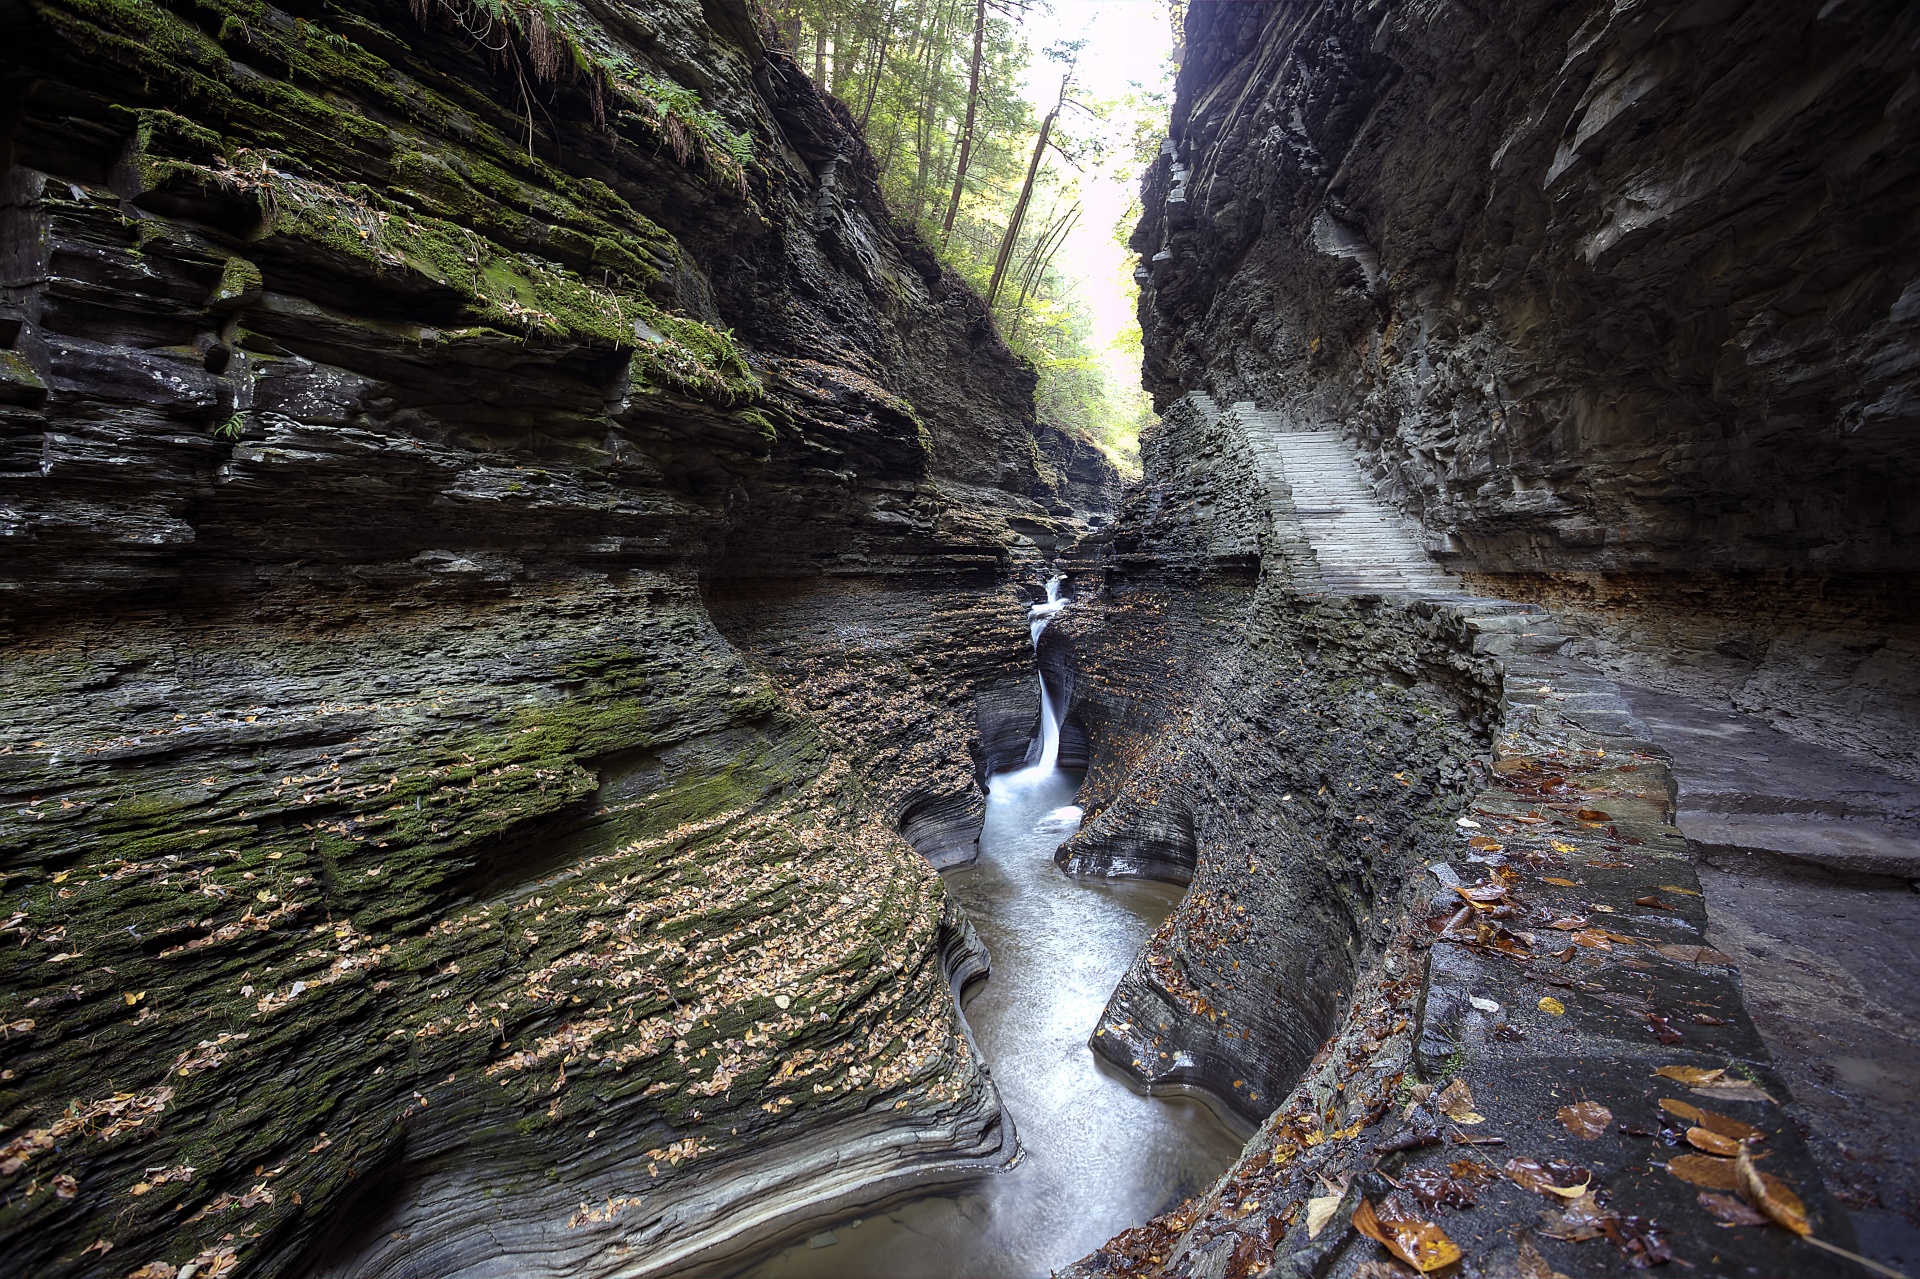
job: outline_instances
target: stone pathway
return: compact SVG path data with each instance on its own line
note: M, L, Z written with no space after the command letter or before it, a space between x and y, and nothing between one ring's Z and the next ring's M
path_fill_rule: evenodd
M1274 507L1276 528L1289 524L1297 527L1312 557L1322 589L1339 594L1422 594L1457 591L1460 585L1434 564L1399 515L1377 499L1350 449L1336 431L1288 431L1279 414L1239 401L1230 410L1242 428ZM1296 573L1297 585L1310 590L1313 582Z

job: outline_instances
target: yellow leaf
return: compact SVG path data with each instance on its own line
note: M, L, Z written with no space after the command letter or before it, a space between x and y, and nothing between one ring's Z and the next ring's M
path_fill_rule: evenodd
M1671 1065L1660 1067L1654 1072L1656 1076L1668 1078L1691 1085L1705 1084L1718 1079L1725 1074L1725 1068L1707 1069L1696 1067Z
M1795 1193L1778 1178L1758 1173L1747 1149L1743 1144L1734 1162L1739 1190L1746 1199L1777 1223L1803 1237L1811 1235L1811 1227L1804 1205Z
M1552 996L1545 996L1538 1001L1538 1007L1551 1015L1562 1016L1565 1012L1565 1006L1561 1001Z
M1542 878L1544 882L1558 886L1571 887L1579 886L1577 881L1561 877L1556 877L1551 876Z
M1340 1202L1341 1195L1328 1195L1308 1199L1307 1230L1310 1239L1317 1238L1333 1216Z

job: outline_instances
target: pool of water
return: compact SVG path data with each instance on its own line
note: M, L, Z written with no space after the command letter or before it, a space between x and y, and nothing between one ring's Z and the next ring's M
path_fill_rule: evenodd
M1077 827L1078 810L1071 808L1078 779L1048 766L994 779L977 864L946 874L947 887L969 913L991 956L991 976L966 1003L966 1016L1017 1129L1023 1153L1013 1168L961 1190L914 1200L856 1222L841 1222L743 1272L755 1279L1037 1279L1097 1248L1114 1235L1205 1189L1238 1153L1243 1141L1206 1106L1192 1099L1142 1097L1093 1055L1086 1043L1116 982L1182 892L1164 884L1070 879L1055 866L1051 854Z

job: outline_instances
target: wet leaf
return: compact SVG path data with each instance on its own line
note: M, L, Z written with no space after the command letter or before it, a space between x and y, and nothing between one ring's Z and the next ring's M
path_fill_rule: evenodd
M1430 1209L1441 1207L1468 1209L1476 1205L1475 1184L1454 1177L1439 1168L1422 1167L1409 1170L1401 1178L1401 1186L1424 1206Z
M1730 1138L1737 1142L1752 1139L1764 1139L1766 1132L1740 1120L1702 1109L1682 1100L1662 1097L1659 1104L1662 1110L1722 1136Z
M1552 996L1545 996L1538 1001L1538 1008L1554 1016L1562 1016L1565 1012L1565 1006L1560 1000Z
M1688 1154L1674 1157L1667 1165L1668 1171L1677 1178L1699 1186L1717 1190L1734 1190L1738 1188L1738 1179L1733 1160L1705 1155Z
M1806 1208L1795 1192L1778 1178L1758 1172L1747 1148L1742 1146L1734 1162L1740 1191L1743 1197L1777 1223L1803 1237L1812 1234Z
M1607 1107L1596 1102L1585 1101L1558 1108L1557 1117L1563 1126L1572 1134L1583 1139L1596 1139L1605 1133L1613 1118L1612 1113Z
M1577 1198L1586 1192L1592 1175L1584 1169L1558 1165L1560 1172L1551 1171L1532 1158L1516 1157L1506 1163L1503 1170L1509 1178L1524 1189L1563 1198ZM1566 1185L1561 1182L1573 1182L1577 1184Z
M1670 908L1655 895L1651 894L1635 899L1634 904L1642 907L1665 910Z
M1315 1239L1334 1216L1341 1199L1341 1195L1328 1195L1310 1198L1307 1207L1307 1228L1309 1239Z
M1768 1225L1769 1218L1737 1197L1702 1191L1697 1196L1698 1203L1719 1221L1728 1225Z
M1683 895L1697 897L1702 896L1700 891L1669 884L1657 886L1662 891Z
M54 1194L58 1197L64 1199L73 1199L77 1193L78 1184L75 1178L68 1174L63 1173L52 1177L51 1184Z
M1544 1232L1550 1237L1577 1242L1600 1237L1608 1232L1608 1225L1617 1225L1617 1216L1599 1204L1592 1194L1582 1190L1560 1211L1548 1210L1541 1215L1548 1225Z
M1553 1269L1529 1237L1523 1234L1519 1240L1514 1269L1518 1279L1568 1279L1565 1275Z
M1561 877L1548 876L1543 878L1543 882L1559 886L1568 887L1573 887L1580 886L1577 881Z
M1355 1228L1384 1246L1395 1256L1424 1274L1451 1264L1462 1257L1461 1251L1439 1226L1402 1211L1388 1199L1382 1206L1385 1216L1377 1212L1370 1202L1363 1198L1351 1219Z
M1439 1110L1456 1123L1464 1125L1476 1125L1485 1121L1483 1116L1474 1111L1475 1102L1469 1087L1464 1079L1456 1078L1443 1089L1435 1100L1435 1104Z
M1578 819L1584 821L1605 821L1610 820L1610 815L1601 810L1582 808L1575 813Z
M1688 1129L1685 1134L1688 1142L1696 1148L1717 1156L1730 1157L1736 1155L1741 1149L1741 1142L1702 1127L1697 1126Z
M1673 1065L1660 1067L1654 1072L1656 1076L1668 1078L1690 1085L1700 1085L1720 1079L1725 1073L1725 1068L1708 1069L1686 1066Z
M1697 1094L1723 1101L1741 1101L1774 1104L1775 1098L1747 1079L1717 1079L1693 1088Z

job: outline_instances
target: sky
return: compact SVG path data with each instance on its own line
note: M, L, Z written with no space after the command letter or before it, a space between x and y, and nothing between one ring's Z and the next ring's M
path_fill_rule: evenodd
M1151 88L1170 85L1172 33L1164 0L1038 0L1023 22L1036 52L1060 40L1086 39L1076 70L1074 96L1089 100L1113 100L1129 92L1135 83ZM1116 152L1106 163L1082 174L1084 215L1054 260L1062 274L1075 279L1094 316L1094 345L1103 352L1133 315L1133 299L1128 285L1134 264L1127 250L1112 234L1134 194L1135 176L1120 172L1127 159L1121 151L1130 122L1115 119L1109 126L1123 135L1115 138ZM1060 69L1054 62L1037 56L1025 79L1024 92L1040 115L1051 107L1058 92ZM1139 352L1114 352L1115 375L1127 385L1137 385ZM1090 125L1084 113L1076 113L1068 128L1084 133ZM1056 154L1049 163L1063 163Z

